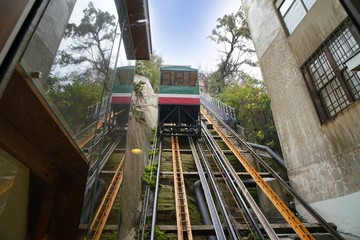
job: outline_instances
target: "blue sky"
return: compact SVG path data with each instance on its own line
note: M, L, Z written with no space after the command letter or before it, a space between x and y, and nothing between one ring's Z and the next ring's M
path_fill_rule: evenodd
M200 66L202 70L213 69L216 64L218 55L216 47L216 43L212 42L208 37L211 33L212 29L216 27L218 18L238 10L240 6L240 0L148 0L149 6L150 22L153 50L163 58L165 64L184 65L191 65L196 68Z
M213 70L216 65L218 53L216 43L207 38L211 33L212 29L216 27L217 19L222 17L226 14L234 13L240 8L241 0L148 0L153 51L163 58L164 64L181 65L190 65L195 68L200 67L202 71ZM116 16L117 15L113 0L91 0L97 8L107 11ZM83 15L82 11L88 4L89 0L78 0L77 2L70 21L75 22L80 21Z

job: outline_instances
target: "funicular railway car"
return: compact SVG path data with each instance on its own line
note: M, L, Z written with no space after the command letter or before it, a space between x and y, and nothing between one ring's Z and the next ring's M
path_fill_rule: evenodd
M125 66L123 67L118 67L116 70L116 76L113 83L111 101L112 111L114 115L115 123L116 127L117 126L123 127L127 125L129 112L130 111L131 99L133 87L133 83L135 74L135 66Z
M187 66L164 66L160 68L160 82L158 102L159 111L158 122L158 129L161 136L174 134L177 135L182 135L200 137L201 135L200 122L200 101L198 79L198 70Z

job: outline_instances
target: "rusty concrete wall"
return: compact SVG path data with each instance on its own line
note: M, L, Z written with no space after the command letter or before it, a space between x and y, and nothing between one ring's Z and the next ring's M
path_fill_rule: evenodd
M119 239L135 239L132 235L135 231L134 229L138 226L140 218L142 204L142 183L143 185L142 178L145 166L148 162L148 153L151 147L149 139L152 137L151 128L154 128L157 124L157 97L152 88L149 79L136 74L134 82L144 81L145 83L142 92L146 102L141 102L139 106L144 113L145 123L141 123L131 114L128 127L126 147L126 153L122 186L120 190L120 226ZM131 149L138 148L142 150L142 153L137 155L131 153ZM137 102L135 98L132 102Z
M291 184L297 192L322 213L334 213L327 215L329 221L335 222L341 230L355 234L360 235L360 220L355 215L359 216L360 210L350 211L347 216L342 216L347 212L329 207L347 203L349 208L360 209L355 200L360 201L360 177L360 128L358 122L360 118L360 101L354 104L335 119L326 124L321 125L312 102L306 85L299 68L302 64L327 37L345 18L346 14L337 0L317 0L306 16L289 37L284 30L273 1L263 0L242 0L246 15L254 42L264 80L267 85L275 122L277 127Z

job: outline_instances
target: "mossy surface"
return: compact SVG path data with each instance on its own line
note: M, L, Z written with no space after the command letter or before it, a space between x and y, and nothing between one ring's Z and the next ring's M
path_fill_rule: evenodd
M236 156L232 154L233 155L228 155L227 158L230 163L236 172L245 172L245 169L239 161Z
M160 189L158 199L158 211L175 211L175 202L174 198L173 187L169 185L160 185Z
M216 142L219 147L223 150L229 150L229 148L226 144L226 143L221 140L217 140Z
M192 154L181 154L182 164L183 172L197 172L196 166L193 158Z
M160 166L160 170L163 172L171 172L173 168L172 159L172 153L170 152L163 152L162 154Z

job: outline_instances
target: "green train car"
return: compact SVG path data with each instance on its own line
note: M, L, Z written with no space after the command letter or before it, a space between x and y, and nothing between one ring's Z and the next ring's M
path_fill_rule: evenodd
M167 135L190 136L201 137L200 114L200 100L198 78L198 70L187 66L164 66L160 68L160 83L158 99L158 107L159 111L158 122L158 128L161 136Z

